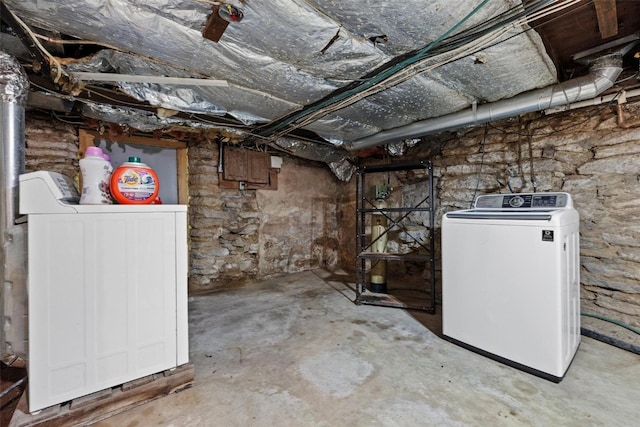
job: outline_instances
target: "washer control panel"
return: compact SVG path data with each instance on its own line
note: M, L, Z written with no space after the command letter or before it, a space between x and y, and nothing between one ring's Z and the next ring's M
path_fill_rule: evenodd
M546 210L566 208L573 208L571 196L567 193L530 193L481 195L477 197L474 204L474 208L478 209L501 210L517 210L521 209L532 210Z

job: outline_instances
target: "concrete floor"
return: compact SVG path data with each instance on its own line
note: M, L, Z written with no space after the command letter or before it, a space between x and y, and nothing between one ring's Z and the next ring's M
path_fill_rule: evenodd
M503 365L466 350L439 338L439 315L413 315L400 309L353 304L354 292L347 276L321 271L300 273L261 282L241 288L190 298L190 355L195 367L194 387L156 400L98 423L101 427L168 426L559 426L631 426L640 424L640 356L585 337L564 380L556 384Z

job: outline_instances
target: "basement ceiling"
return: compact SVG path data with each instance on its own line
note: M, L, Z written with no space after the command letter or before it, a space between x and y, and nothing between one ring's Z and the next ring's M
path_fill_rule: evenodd
M266 145L301 157L327 162L336 173L340 163L353 163L353 157L382 151L398 155L430 131L402 132L421 123L509 99L588 74L593 58L614 52L622 58L623 70L613 88L638 86L638 34L640 30L640 1L608 0L408 0L400 2L365 0L232 0L225 2L203 0L2 0L2 50L19 59L31 80L28 108L47 112L60 119L104 127L112 132L194 135L247 145Z

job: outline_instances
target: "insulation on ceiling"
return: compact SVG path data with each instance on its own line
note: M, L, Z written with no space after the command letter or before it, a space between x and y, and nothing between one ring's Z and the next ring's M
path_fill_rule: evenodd
M179 86L159 85L151 79L149 83L119 83L121 90L154 106L184 112L231 116L248 125L270 122L322 98L400 55L424 46L443 35L480 4L480 0L453 2L449 0L386 2L370 0L254 0L244 2L244 20L229 25L218 44L203 38L201 32L211 10L211 2L200 0L160 0L156 1L108 0L6 0L5 4L34 30L45 29L100 43L108 47L93 58L65 62L66 71L112 72L149 76L191 77L226 80L229 87ZM356 140L390 128L464 109L475 103L489 102L556 83L555 70L536 32L520 25L505 33L497 42L445 64L424 64L424 71L410 79L315 120L304 127L334 144ZM461 31L510 9L523 7L518 0L492 0L483 5L457 30ZM150 127L159 125L156 117Z

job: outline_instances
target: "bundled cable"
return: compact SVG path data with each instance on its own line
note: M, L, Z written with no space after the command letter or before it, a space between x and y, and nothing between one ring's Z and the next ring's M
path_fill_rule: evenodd
M322 99L296 112L275 121L261 130L259 135L280 137L296 129L307 125L332 112L337 111L376 93L397 85L417 75L470 55L504 41L506 35L524 25L572 6L582 0L532 0L523 7L519 6L510 9L488 20L484 21L458 33L454 33L486 5L489 0L484 0L449 30L424 47L395 58L379 68Z

